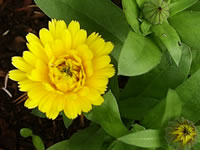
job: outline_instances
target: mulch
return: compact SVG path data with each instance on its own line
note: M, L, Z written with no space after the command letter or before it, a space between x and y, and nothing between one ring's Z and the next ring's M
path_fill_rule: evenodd
M42 118L37 117L31 114L31 111L24 107L24 102L14 101L24 93L18 91L17 83L8 79L5 84L5 80L7 80L6 76L9 70L14 69L11 63L11 56L21 56L23 51L27 49L25 36L30 32L31 32L37 35L40 29L47 26L49 18L44 14L41 11L34 3L32 0L0 0L0 150L33 150L35 149L32 144L31 138L25 138L21 137L19 133L20 129L25 127L33 130L34 134L39 135L43 140L46 147L48 147L53 144L59 141L67 139L75 132L80 129L83 128L80 124L80 118L76 119L68 129L65 128L63 121L61 117L59 117L54 121ZM5 90L2 89L6 87L11 95L7 94Z

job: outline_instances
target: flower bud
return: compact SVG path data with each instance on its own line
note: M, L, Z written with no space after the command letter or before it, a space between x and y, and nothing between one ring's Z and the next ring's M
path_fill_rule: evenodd
M149 21L151 23L155 25L157 24L161 24L165 21L166 21L169 16L169 8L168 3L163 0L148 0L148 1L144 3L144 6L143 11L145 19Z
M196 143L197 137L197 130L192 121L187 120L183 118L179 118L181 119L174 120L169 122L167 127L166 128L166 139L169 145L173 147L174 149L183 150L188 150Z

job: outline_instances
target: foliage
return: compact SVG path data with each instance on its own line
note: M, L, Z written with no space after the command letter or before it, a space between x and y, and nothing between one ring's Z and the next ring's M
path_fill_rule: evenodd
M117 71L115 76L110 80L110 84L104 97L104 103L100 106L96 106L89 113L85 113L84 116L91 121L89 127L77 132L69 139L60 142L48 148L47 150L156 150L173 150L166 141L165 136L165 129L169 121L182 117L197 123L200 119L200 25L200 9L198 0L168 0L164 1L169 5L169 18L165 19L163 23L159 25L158 20L152 24L145 19L143 9L144 5L147 0L122 0L122 10L109 0L35 0L36 4L51 18L62 19L68 23L72 20L76 20L80 22L82 28L86 29L90 33L94 31L100 33L104 39L112 41L115 47L112 53L112 61ZM40 138L32 133L31 129L23 129L20 134L24 137L32 137L33 143L38 150L43 149L42 143ZM70 127L71 121L61 112L66 128ZM41 117L45 117L36 110L34 110L33 114ZM199 144L199 139L192 149L194 150L199 149ZM160 2L160 0L150 0L156 2ZM119 80L118 86L118 77L125 80ZM154 15L158 17L153 19L159 19L159 15ZM165 8L157 8L161 10Z

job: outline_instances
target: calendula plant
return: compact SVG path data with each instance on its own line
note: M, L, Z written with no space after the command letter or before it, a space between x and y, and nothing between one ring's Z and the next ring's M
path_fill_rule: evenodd
M38 37L30 32L27 36L27 46L29 50L24 52L22 57L12 57L12 63L17 69L10 71L9 77L18 82L20 90L27 93L26 108L34 109L32 113L36 115L46 117L50 119L54 119L61 114L67 128L78 115L84 116L91 121L89 127L77 132L70 138L51 146L46 150L140 150L144 149L151 150L185 150L189 149L196 150L200 148L199 130L200 112L200 0L122 0L122 9L109 0L35 0L36 4L52 19L49 23L48 29L41 29ZM30 136L34 137L31 130ZM44 149L43 143L41 149Z

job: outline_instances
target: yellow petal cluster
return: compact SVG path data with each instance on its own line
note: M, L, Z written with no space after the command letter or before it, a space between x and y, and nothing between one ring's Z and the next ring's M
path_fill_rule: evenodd
M54 119L58 116L59 112L63 111L68 118L73 119L75 118L83 112L87 112L91 110L93 105L101 105L105 99L101 96L106 90L109 78L113 76L115 72L113 65L109 63L112 61L109 55L113 49L114 45L110 42L105 42L98 33L93 33L88 36L86 31L80 28L79 22L75 21L71 21L68 27L65 22L60 20L58 21L54 19L49 22L49 29L44 28L40 30L38 37L30 32L26 37L28 50L23 52L23 57L16 56L12 58L12 64L18 69L10 70L9 75L10 79L18 81L20 91L27 92L28 98L25 103L25 106L30 109L37 107L41 112L46 113L47 118Z
M194 127L186 121L184 122L177 127L176 127L175 131L174 131L170 134L176 135L176 137L173 142L180 142L183 146L192 141L194 141L195 138L197 134Z

